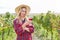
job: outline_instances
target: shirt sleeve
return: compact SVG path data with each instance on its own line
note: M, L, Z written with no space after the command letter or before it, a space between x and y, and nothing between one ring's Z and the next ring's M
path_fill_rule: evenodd
M16 20L14 20L13 23L14 28L16 33L20 35L20 33L21 35L24 31L21 26L22 26L22 24L18 24L18 21Z
M34 31L34 25L32 24L33 25L29 25L29 30L30 32L28 33L33 33Z

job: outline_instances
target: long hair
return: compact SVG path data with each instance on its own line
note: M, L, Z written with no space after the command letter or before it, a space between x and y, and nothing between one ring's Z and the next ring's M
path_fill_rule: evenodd
M19 14L18 12L16 18L20 19L21 18L20 13L21 15L21 11L20 9ZM28 15L29 14L27 10L26 12L26 16L24 17L28 20L27 14ZM23 9L21 8L26 8L24 7L20 8Z

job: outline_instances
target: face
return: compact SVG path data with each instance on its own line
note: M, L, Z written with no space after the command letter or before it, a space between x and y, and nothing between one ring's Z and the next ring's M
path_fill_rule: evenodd
M21 12L20 16L22 17L25 17L26 15L26 8L22 8L20 14Z

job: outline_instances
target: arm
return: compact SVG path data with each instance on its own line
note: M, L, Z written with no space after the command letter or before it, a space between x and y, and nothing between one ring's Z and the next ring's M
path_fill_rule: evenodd
M32 20L28 19L30 20L27 20L27 22L28 26L27 24L28 28L26 26L25 29L26 31L30 33L33 33L34 31L34 26Z
M34 25L32 24L27 25L30 27L28 29L26 26L25 30L30 33L33 33L34 31Z
M35 25L31 24L30 23L29 28L30 33L33 33L34 31L34 26Z
M22 24L18 24L16 19L15 21L14 19L13 23L15 31L17 34L22 34L24 31L22 27L21 28Z

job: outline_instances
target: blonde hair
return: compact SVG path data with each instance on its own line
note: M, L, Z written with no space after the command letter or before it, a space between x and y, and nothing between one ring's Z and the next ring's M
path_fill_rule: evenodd
M21 18L20 13L21 15L21 9L18 14L17 12L17 14L16 18L20 19ZM28 20L27 14L28 16L28 11L26 11L26 16L24 17ZM27 7L23 7L20 9L25 8Z
M16 18L20 19L22 17L18 15L21 13L17 14ZM28 18L26 14L25 18L28 20Z

